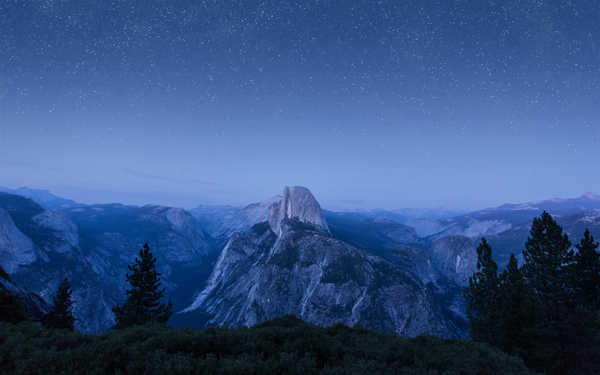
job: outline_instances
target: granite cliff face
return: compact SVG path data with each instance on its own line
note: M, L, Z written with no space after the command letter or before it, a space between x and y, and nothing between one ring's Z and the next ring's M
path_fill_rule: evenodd
M49 306L47 305L45 300L38 295L27 290L15 284L10 277L0 265L0 293L7 293L16 296L19 300L24 310L27 317L35 321L40 321L49 310Z
M268 221L271 228L276 234L280 235L282 231L281 223L286 219L291 220L297 220L303 223L312 225L317 229L324 232L329 233L329 229L323 215L319 204L309 190L304 187L294 186L296 187L285 187L282 198L279 202L272 205L270 209L270 214Z
M464 287L468 286L468 281L470 276L477 271L477 254L476 249L477 245L472 239L462 236L448 236L434 242L431 247L431 257L433 265L441 275L454 282L459 286Z
M294 314L310 322L325 326L340 322L351 326L356 324L375 329L397 332L409 336L432 334L455 337L461 335L460 331L435 303L433 297L414 275L377 256L371 255L330 235L327 224L315 199L305 187L286 188L279 204L274 204L268 221L257 224L247 233L233 235L221 254L205 288L199 292L192 304L183 310L182 315L199 310L208 316L207 325L223 325L234 326L251 325L286 314Z
M33 242L16 227L11 217L6 210L0 207L0 265L9 273L14 273L19 266L33 263L38 258Z

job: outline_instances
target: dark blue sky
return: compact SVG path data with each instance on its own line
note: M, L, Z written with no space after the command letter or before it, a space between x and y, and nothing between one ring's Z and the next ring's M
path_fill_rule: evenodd
M247 203L279 193L284 185L300 184L311 188L325 207L482 207L506 202L578 195L585 191L600 191L600 5L597 1L485 0L393 1L172 1L4 0L0 4L0 185L40 187L87 202L117 201L192 206L201 203Z

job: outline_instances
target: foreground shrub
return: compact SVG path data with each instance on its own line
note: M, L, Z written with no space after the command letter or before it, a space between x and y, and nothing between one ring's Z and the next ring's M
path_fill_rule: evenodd
M509 356L485 344L426 337L407 339L393 335L342 326L323 328L311 325L292 317L284 317L251 328L229 329L213 328L202 331L155 326L138 326L97 336L86 335L71 331L45 329L31 323L11 324L0 322L0 372L11 374L161 374L302 374L369 374L530 374L520 359Z

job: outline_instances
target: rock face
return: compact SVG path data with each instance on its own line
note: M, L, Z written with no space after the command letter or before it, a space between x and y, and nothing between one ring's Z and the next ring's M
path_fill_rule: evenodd
M276 196L261 202L250 204L244 207L222 206L199 206L190 211L198 221L203 230L210 234L214 238L223 240L226 242L234 232L245 232L250 229L253 225L267 220L270 214L271 206L281 200L281 196Z
M106 331L115 323L111 308L125 298L127 265L133 262L141 246L147 241L158 260L158 268L169 296L176 306L182 307L188 304L194 290L186 289L188 280L201 278L197 270L210 267L205 260L211 249L210 241L198 228L196 221L188 212L175 208L155 206L138 207L118 205L77 206L59 211L47 211L29 199L14 195L0 193L0 266L4 268L16 285L26 285L29 290L49 303L63 278L67 277L71 283L77 329L85 332L96 333Z
M477 259L476 244L472 239L462 236L448 236L434 242L431 247L431 257L435 268L444 276L462 287L468 286L468 279L473 273L477 271Z
M350 325L360 324L369 328L395 332L410 336L429 334L454 337L460 335L459 330L436 306L432 297L415 276L406 272L380 257L374 256L331 236L318 204L307 188L286 188L279 204L273 206L269 221L257 224L246 234L234 234L222 252L205 288L199 293L192 304L181 312L185 314L198 310L209 316L207 325L221 325L236 326L251 325L286 314L294 314L307 321L326 326L338 323Z
M33 217L33 221L40 226L51 230L58 239L62 240L62 243L56 244L53 246L48 246L48 250L51 250L64 253L73 249L79 248L79 241L78 228L64 213L55 211L44 211L44 212Z
M271 228L276 234L281 234L281 223L286 219L296 219L303 223L310 224L322 231L329 233L329 229L323 215L319 204L309 190L304 187L294 186L296 187L285 187L282 198L279 202L272 205L270 211L270 215L268 221Z
M49 307L44 300L40 296L14 284L8 275L0 265L0 292L6 292L16 296L20 301L24 309L27 316L34 321L40 321L49 310Z
M33 263L37 258L35 247L32 241L19 230L15 225L11 217L6 210L0 208L0 265L9 273L13 273L21 265L25 265Z

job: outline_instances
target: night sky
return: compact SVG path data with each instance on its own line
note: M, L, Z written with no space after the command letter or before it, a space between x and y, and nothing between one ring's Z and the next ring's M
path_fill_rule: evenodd
M0 185L42 188L85 202L157 203L189 207L204 203L248 203L280 193L284 185L307 185L326 208L370 207L422 207L479 208L503 203L576 196L586 191L600 192L600 1L495 0L381 1L252 1L0 0Z

